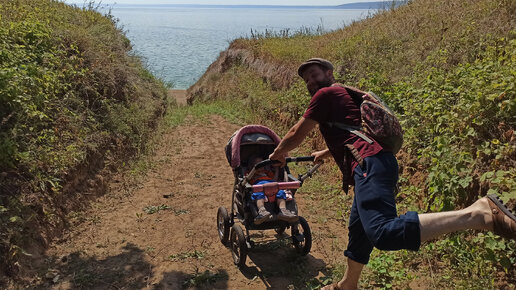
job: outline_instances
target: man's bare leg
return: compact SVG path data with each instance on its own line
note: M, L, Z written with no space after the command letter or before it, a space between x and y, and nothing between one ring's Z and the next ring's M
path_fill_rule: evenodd
M360 276L362 270L364 266L364 264L359 263L348 258L347 263L348 265L343 278L337 284L337 288L331 288L335 285L328 285L320 289L322 290L351 290L358 289L358 283Z
M468 229L493 231L493 219L491 209L488 202L488 198L485 197L478 200L470 206L462 210L434 213L419 214L421 242L437 238L445 234ZM357 289L359 277L364 265L354 261L348 258L348 267L342 280L337 283L337 289ZM330 285L322 288L324 290L332 289Z
M454 211L434 213L419 214L421 242L427 241L438 237L444 234L467 229L482 230L493 230L493 222L491 210L488 203L488 199L485 197L478 200L473 204L465 209Z
M465 209L454 211L434 213L419 214L421 242L427 241L438 237L444 234L466 229L493 230L493 224L492 215L486 196ZM337 283L337 289L357 289L360 275L364 265L354 261L348 258L348 267L342 280ZM321 289L326 290L332 289L330 285Z

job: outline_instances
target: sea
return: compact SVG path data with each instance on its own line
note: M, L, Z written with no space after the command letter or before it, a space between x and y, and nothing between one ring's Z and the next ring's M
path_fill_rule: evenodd
M359 20L368 16L375 11L364 9L335 9L331 7L253 6L172 6L168 5L152 6L120 5L115 4L108 7L103 7L105 13L107 8L113 16L118 19L119 25L133 44L133 52L142 58L147 68L155 75L175 89L186 89L195 83L202 75L211 63L215 61L221 52L225 50L234 39L245 37L250 37L252 33L278 32L287 30L291 33L298 31L309 29L313 31L321 30L327 32L341 28L355 20Z

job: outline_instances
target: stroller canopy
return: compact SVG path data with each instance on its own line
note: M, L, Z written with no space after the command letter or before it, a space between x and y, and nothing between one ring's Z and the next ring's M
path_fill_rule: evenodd
M241 145L256 144L272 145L277 146L282 139L273 131L267 127L260 125L248 125L241 128L234 133L229 140L225 147L225 151L227 159L231 167L234 169L240 166L241 162L240 154L241 149Z

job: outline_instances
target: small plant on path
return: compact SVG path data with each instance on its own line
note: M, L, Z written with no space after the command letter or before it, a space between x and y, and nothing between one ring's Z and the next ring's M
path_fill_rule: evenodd
M217 280L226 279L228 278L228 274L224 271L219 271L215 273L211 272L212 271L206 270L201 273L196 268L196 273L193 274L189 276L184 280L183 285L185 287L197 287L204 284L208 284L215 283Z
M143 211L148 214L153 214L158 212L162 210L168 210L172 209L168 206L164 204L157 206L148 206L143 208Z

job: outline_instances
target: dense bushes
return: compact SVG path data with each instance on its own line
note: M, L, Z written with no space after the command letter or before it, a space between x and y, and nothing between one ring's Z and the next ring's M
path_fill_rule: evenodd
M245 50L269 64L290 66L294 75L297 65L308 58L317 56L329 59L335 64L338 81L376 92L385 99L398 114L404 126L406 142L400 155L402 172L401 180L400 207L414 209L421 212L449 210L466 206L487 193L497 193L514 207L516 198L516 135L514 131L516 123L515 71L516 39L515 22L516 2L500 0L464 1L438 1L421 0L411 1L398 9L383 12L339 30L325 35L295 35L291 37L260 37L236 40L230 45L229 50ZM222 70L223 74L204 87L211 98L232 98L252 107L259 121L282 131L297 121L305 109L309 97L300 78L280 89L271 86L271 81L262 76L244 59L228 59L224 63L233 63L229 68ZM503 263L496 259L484 258L492 261L506 273L505 279L514 282L516 258L513 254ZM503 256L516 250L516 243L489 236L498 246L491 251L496 256ZM460 241L476 251L482 247L481 236L472 235ZM454 243L453 237L433 246L431 256L446 253L445 245ZM316 136L311 141L311 146L322 147L320 137ZM224 92L212 89L225 86ZM461 265L468 268L470 261Z
M515 76L516 64L512 58L516 52L516 40L505 38L494 41L470 63L459 64L453 69L445 71L436 68L429 70L425 80L416 86L405 82L399 82L392 86L381 88L391 104L398 109L407 131L405 149L412 155L417 156L419 165L428 170L427 191L424 197L426 210L452 210L458 205L465 205L488 193L499 193L505 201L516 198L515 177L516 148L514 131L516 111Z
M0 221L0 258L3 266L11 266L19 253L24 252L25 243L35 238L46 240L53 235L39 233L41 229L61 225L65 222L63 215L73 200L80 199L81 184L104 167L107 159L113 164L143 150L157 118L162 115L166 107L166 88L142 67L140 60L131 54L131 43L116 26L116 20L109 16L103 16L91 7L79 8L69 6L57 1L9 0L0 3ZM15 268L3 268L12 272Z

